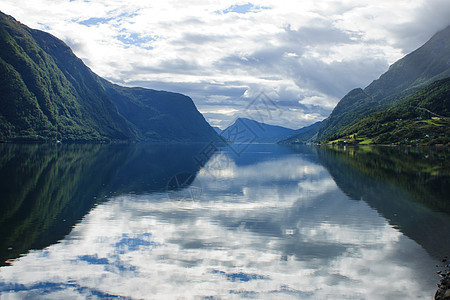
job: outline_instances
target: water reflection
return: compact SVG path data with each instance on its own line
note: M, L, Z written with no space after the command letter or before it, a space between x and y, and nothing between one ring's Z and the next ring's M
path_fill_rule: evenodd
M15 258L31 249L41 249L58 241L71 231L73 225L79 221L91 208L118 194L129 193L139 194L170 189L167 184L172 176L181 172L188 172L194 178L200 167L192 158L201 149L202 145L177 146L173 145L117 145L113 146L97 145L7 145L0 145L0 237L0 265L4 265L7 259Z
M447 219L450 212L450 202L448 196L450 192L450 171L449 150L445 148L405 148L401 149L386 147L341 148L317 148L320 161L328 170L339 187L352 199L365 201L393 225L418 243L437 259L441 259L450 254L450 224Z
M226 149L215 154L201 170L192 158L202 149L192 148L184 151L152 150L146 147L122 146L119 150L106 147L106 158L118 151L117 157L104 172L109 175L100 185L92 182L98 171L96 163L82 168L93 176L89 182L94 186L104 186L99 192L108 195L108 201L99 204L89 211L64 239L41 250L37 249L11 262L11 266L1 268L0 293L3 297L44 297L53 298L74 297L151 299L172 298L248 298L339 299L346 298L369 299L428 299L434 292L437 277L433 276L436 260L431 257L435 245L421 242L421 231L410 235L403 220L386 218L390 211L398 211L401 215L424 210L422 221L438 217L441 224L427 223L431 226L450 226L449 216L435 212L403 195L401 205L420 207L401 211L389 208L393 201L382 201L399 195L398 185L392 186L369 175L345 158L347 154L337 151L311 147L288 148L271 145L256 145L250 147L238 157ZM180 176L174 181L189 183L167 191L177 174L195 174L195 176Z

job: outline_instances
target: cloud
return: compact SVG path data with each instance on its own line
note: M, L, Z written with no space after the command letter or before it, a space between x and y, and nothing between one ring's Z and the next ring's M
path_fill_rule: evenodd
M405 54L414 50L419 46L429 40L432 35L450 25L449 17L450 13L450 6L447 0L430 0L422 3L413 13L414 18L409 22L397 25L392 28L397 41L395 45L402 48Z
M263 91L276 102L282 103L286 113L281 118L270 121L274 124L298 128L327 117L336 103L351 89L366 86L384 72L389 65L426 41L434 33L448 24L449 7L445 0L415 1L403 0L395 1L357 2L347 0L329 1L286 1L280 2L268 0L248 1L218 1L201 0L186 3L178 0L149 2L135 1L63 1L37 0L32 6L24 0L4 0L1 9L31 27L48 31L65 41L94 72L116 83L180 92L191 96L199 109L210 111L213 105L218 111L205 117L220 120L222 125L228 122L229 115L221 114L221 106L241 110Z

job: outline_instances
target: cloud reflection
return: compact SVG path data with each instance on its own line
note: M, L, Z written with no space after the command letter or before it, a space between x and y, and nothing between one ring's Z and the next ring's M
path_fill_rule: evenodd
M424 279L420 273L433 262L423 249L390 225L364 202L352 200L339 190L325 168L308 160L306 156L293 154L243 165L229 155L229 165L213 174L207 172L209 165L200 171L193 184L201 182L202 192L196 201L179 205L164 193L118 196L92 210L65 239L42 250L36 250L12 262L12 266L1 268L0 294L5 298L30 297L60 298L85 297L101 298L128 297L134 299L173 299L181 297L188 299L216 298L299 299L353 298L374 299L399 298L429 298L433 293L434 279ZM223 159L228 153L220 153L207 164L214 164L214 159Z

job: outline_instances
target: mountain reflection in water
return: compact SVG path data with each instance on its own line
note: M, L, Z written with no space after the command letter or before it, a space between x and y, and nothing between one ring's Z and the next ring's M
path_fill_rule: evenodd
M437 282L435 266L441 256L448 255L450 224L447 199L449 171L446 151L420 152L378 148L350 149L301 146L291 148L274 145L251 145L238 155L230 148L221 148L201 163L197 160L206 145L63 145L56 147L41 145L1 145L0 169L2 198L0 215L2 268L0 274L0 295L6 297L74 297L152 299L185 297L190 298L292 298L302 299L349 298L379 299L394 298L431 298Z

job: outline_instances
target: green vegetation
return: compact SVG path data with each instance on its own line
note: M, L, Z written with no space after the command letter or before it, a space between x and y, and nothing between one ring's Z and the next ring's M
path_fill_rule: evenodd
M109 98L113 101L121 115L125 117L129 124L137 139L141 140L157 142L166 142L170 141L185 142L191 141L204 142L219 141L219 137L215 131L207 122L202 115L196 108L191 98L181 94L162 91L158 91L141 88L127 88L112 84L107 81L102 79L101 81L105 91Z
M324 121L322 126L318 129L317 139L321 140L325 137L330 137L344 129L357 120L363 115L367 115L372 112L376 111L376 102L361 89L354 89L345 96L336 106L328 118Z
M432 83L427 87L419 91L404 101L384 111L371 114L350 126L341 132L331 137L327 142L330 144L367 144L371 143L376 144L380 144L435 145L437 144L446 145L450 144L450 107L450 78Z
M90 71L72 52L63 42L46 33L30 29L4 14L0 14L0 40L2 44L0 51L0 73L2 77L0 88L0 138L10 140L53 140L57 139L90 141L97 140L128 140L131 135L124 118L120 116L98 83L97 76Z
M395 105L403 102L421 89L438 80L450 77L450 30L450 26L436 34L424 45L393 64L387 72L364 89L354 89L342 98L328 118L324 120L317 133L310 141L316 142L355 143L388 143L397 142L397 139L413 128L413 133L403 138L428 145L430 142L423 139L422 133L427 132L428 136L439 136L443 133L447 138L443 138L438 141L431 141L431 143L439 143L448 144L448 134L435 128L439 126L448 126L446 122L439 122L435 125L410 122L395 127L400 132L390 133L394 128L390 125L383 128L384 132L380 133L386 135L371 139L371 134L362 135L358 133L354 139L350 138L350 134L356 133L355 127L367 126L374 127L381 126L376 118L385 118L387 114L372 115L377 112L385 112ZM447 116L442 110L449 103L440 105L436 103L435 107L429 111ZM303 131L291 139L287 142L306 141ZM370 115L372 116L372 123L365 123L360 120Z
M0 12L0 89L0 140L17 141L53 141L57 140L72 141L134 141L138 140L155 141L209 141L218 139L218 136L197 110L190 98L179 94L141 89L131 89L112 85L96 75L77 58L68 46L50 34L29 28L21 24L11 17Z

